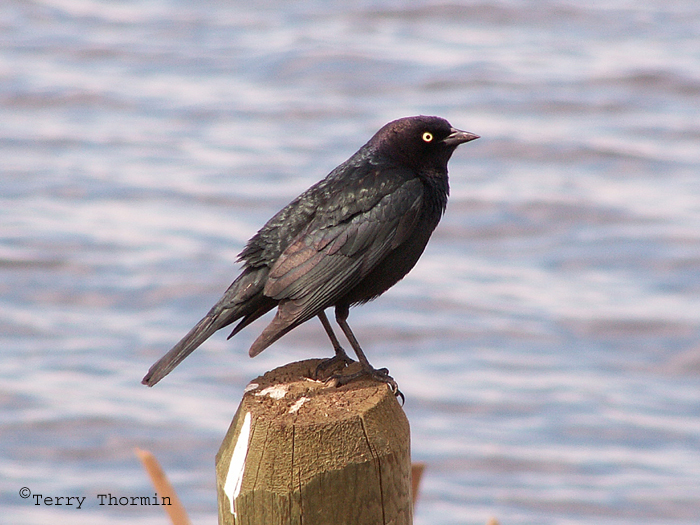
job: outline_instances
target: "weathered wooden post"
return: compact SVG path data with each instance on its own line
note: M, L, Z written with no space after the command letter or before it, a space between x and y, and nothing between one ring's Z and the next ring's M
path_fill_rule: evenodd
M358 380L337 389L308 378L320 360L308 360L284 366L269 372L255 380L248 387L216 458L219 525L408 525L412 523L410 437L408 421L396 398L385 384L370 380Z

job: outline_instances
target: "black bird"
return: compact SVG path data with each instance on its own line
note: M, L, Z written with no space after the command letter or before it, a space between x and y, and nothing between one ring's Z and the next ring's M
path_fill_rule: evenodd
M326 308L334 306L336 319L361 363L361 373L344 377L343 382L363 373L388 383L394 392L399 391L386 369L373 369L347 323L350 307L376 298L404 277L415 265L445 210L449 191L447 164L457 145L479 138L476 134L454 129L444 118L416 115L396 120L385 125L351 157L273 216L249 241L239 256L243 271L203 319L163 357L152 366L141 383L154 386L216 331L238 321L229 338L277 306L277 314L251 346L249 354L254 357L291 330L318 315L337 354L327 362L352 362L339 343L324 312Z

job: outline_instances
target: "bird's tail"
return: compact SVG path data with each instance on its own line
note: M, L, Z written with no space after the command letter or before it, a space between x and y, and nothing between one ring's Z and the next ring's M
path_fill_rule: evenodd
M262 290L270 268L264 267L248 268L234 281L214 307L166 354L152 366L141 382L146 385L153 386L167 375L206 340L218 330L240 320L230 337L266 313L277 305L277 301L264 295Z
M167 375L191 353L196 349L215 332L227 323L222 323L219 315L213 314L210 312L191 329L189 333L182 338L171 350L155 363L151 367L148 372L142 380L142 384L149 386L153 386Z

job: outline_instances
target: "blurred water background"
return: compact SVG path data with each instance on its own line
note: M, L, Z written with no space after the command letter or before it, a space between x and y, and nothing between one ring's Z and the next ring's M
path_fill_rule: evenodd
M219 333L154 389L139 384L146 370L206 312L236 275L235 258L245 242L274 212L353 153L386 121L411 114L436 114L484 138L459 148L450 164L451 197L445 217L414 272L381 299L351 313L351 323L375 365L388 367L406 395L405 409L412 425L413 458L428 463L415 520L416 525L482 524L493 515L504 524L698 524L700 511L700 4L696 0L613 0L349 1L4 0L0 10L0 522L18 524L168 523L160 507L99 507L95 494L148 495L153 491L132 450L136 446L152 450L161 461L196 524L216 523L214 456L249 379L292 360L331 355L330 346L318 321L309 321L252 361L246 350L263 325L259 322L229 342ZM37 506L17 494L25 486L45 496L88 496L83 508Z

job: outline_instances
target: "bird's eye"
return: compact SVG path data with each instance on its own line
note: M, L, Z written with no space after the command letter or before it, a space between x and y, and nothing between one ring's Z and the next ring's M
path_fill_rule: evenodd
M422 139L427 143L431 142L433 139L433 134L429 132L424 132L422 136Z

